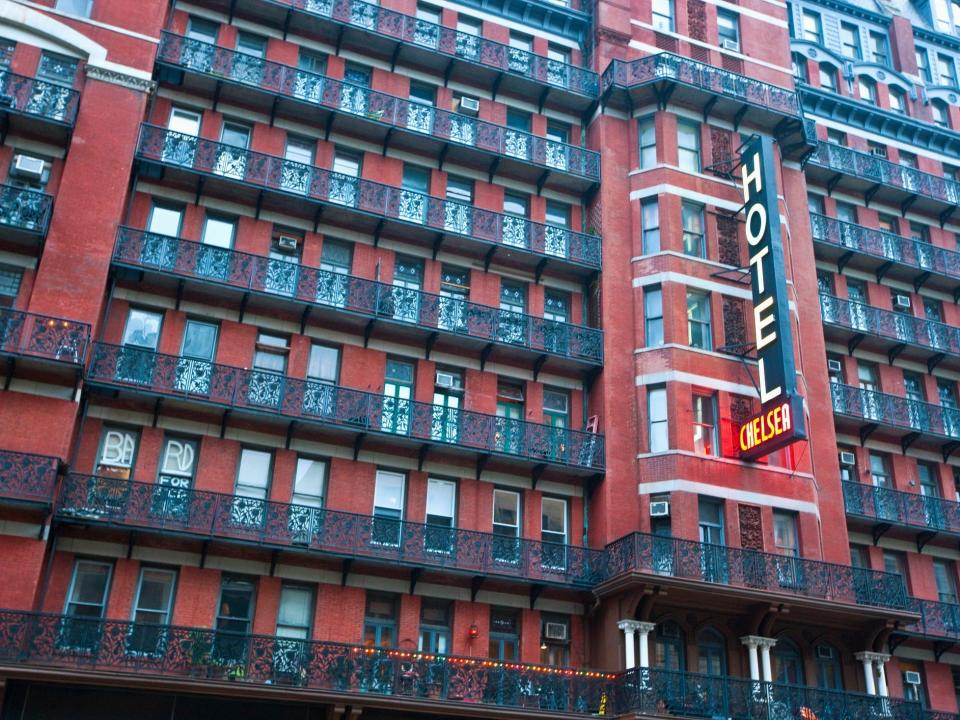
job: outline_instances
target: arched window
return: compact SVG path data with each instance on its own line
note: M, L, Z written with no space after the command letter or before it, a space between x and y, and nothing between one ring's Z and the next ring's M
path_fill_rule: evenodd
M723 676L727 674L726 650L726 640L719 632L712 628L704 628L697 635L696 641L698 656L698 673L715 676Z
M773 678L775 682L799 685L805 684L802 656L797 645L787 638L780 638L772 650L773 672Z
M819 72L820 84L822 88L837 91L837 71L835 67L826 63L819 63Z
M815 646L815 656L817 671L817 684L820 688L832 690L843 690L842 671L839 654L836 648L829 644L822 643Z
M675 621L667 621L657 626L655 647L657 667L665 670L676 671L682 671L686 669L684 646L684 635Z
M936 125L946 128L950 128L949 108L945 102L939 99L934 99L931 104L934 122Z
M892 110L901 114L908 114L908 108L906 94L900 87L890 86L889 90L890 104Z
M858 78L859 90L859 95L861 99L875 104L877 100L877 89L876 82L871 78L865 76L861 76Z

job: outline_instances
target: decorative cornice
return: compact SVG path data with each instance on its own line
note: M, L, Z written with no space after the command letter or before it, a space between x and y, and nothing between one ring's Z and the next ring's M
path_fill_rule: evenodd
M88 78L94 79L128 88L137 91L147 93L153 93L156 88L156 82L151 79L140 77L115 69L107 68L99 65L87 64L85 67L85 71Z
M830 8L846 15L856 17L876 23L886 27L890 24L892 20L889 16L860 7L842 0L814 0L811 2L805 2L804 5L817 5Z
M960 51L960 38L950 35L934 31L926 28L914 27L914 38L956 51Z

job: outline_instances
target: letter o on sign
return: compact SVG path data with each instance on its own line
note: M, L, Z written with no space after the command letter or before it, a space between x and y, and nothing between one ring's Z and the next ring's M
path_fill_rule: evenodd
M752 246L757 245L763 238L766 231L767 223L767 217L766 210L762 203L753 203L747 211L746 216L746 230L748 243Z

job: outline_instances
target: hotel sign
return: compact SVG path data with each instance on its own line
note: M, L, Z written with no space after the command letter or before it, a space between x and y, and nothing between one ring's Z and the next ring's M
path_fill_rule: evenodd
M741 170L744 199L744 211L753 301L753 319L756 341L761 412L742 424L738 437L740 458L755 459L798 440L806 438L802 398L796 394L796 375L778 201L772 138L755 136L746 143L741 153L742 163Z

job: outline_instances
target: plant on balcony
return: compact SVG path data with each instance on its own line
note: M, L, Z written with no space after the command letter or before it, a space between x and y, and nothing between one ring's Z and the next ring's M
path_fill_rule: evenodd
M209 674L209 669L212 661L211 654L213 645L212 640L206 632L196 630L190 633L190 674L196 676L205 676Z

